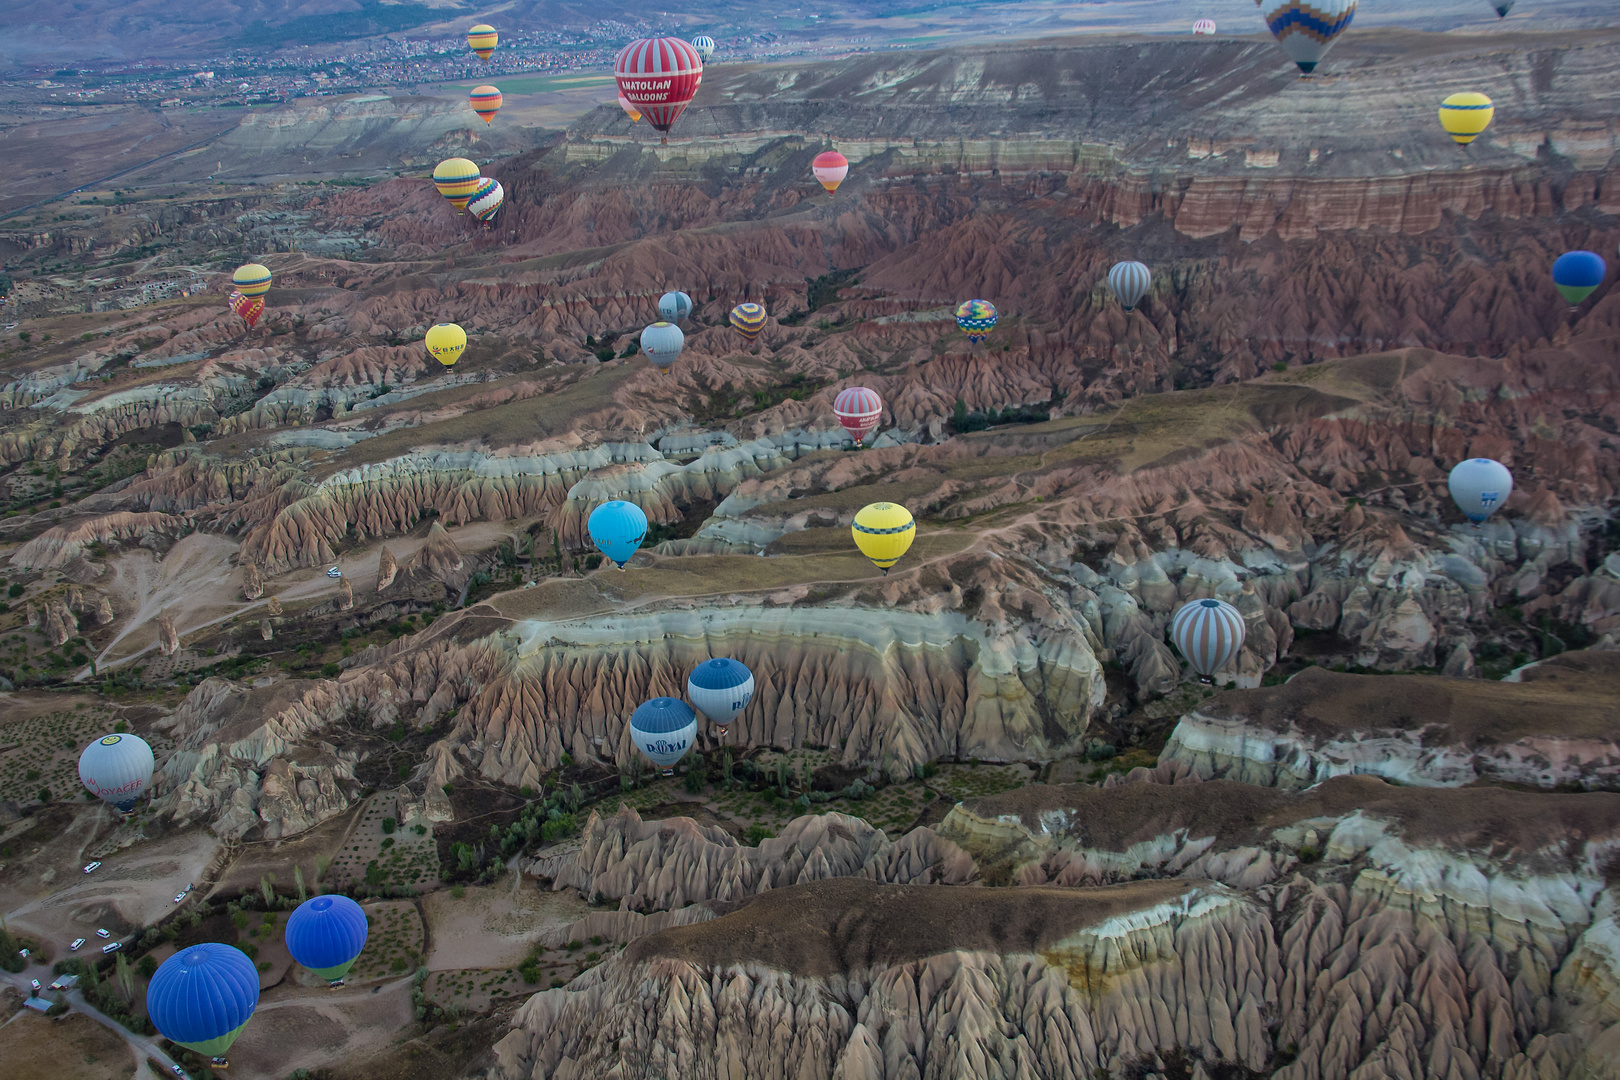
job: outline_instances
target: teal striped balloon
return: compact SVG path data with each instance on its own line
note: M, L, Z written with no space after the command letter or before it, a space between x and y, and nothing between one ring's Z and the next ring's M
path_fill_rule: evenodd
M1123 261L1114 265L1108 275L1107 282L1110 289L1119 300L1126 311L1131 311L1147 293L1151 283L1151 273L1143 263L1132 261Z
M1246 637L1246 623L1235 607L1223 601L1207 598L1189 602L1177 611L1172 621L1171 632L1172 640L1204 682L1208 682L1239 653Z

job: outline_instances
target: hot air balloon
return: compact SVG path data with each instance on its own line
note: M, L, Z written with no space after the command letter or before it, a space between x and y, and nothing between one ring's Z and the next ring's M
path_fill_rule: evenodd
M622 94L618 95L618 101L622 108L626 113L633 124L640 121L642 115L641 111Z
M459 325L452 323L442 323L429 328L425 336L424 343L430 354L446 369L453 368L462 354L467 344L467 338L464 331Z
M251 263L240 266L233 274L233 288L243 296L254 297L265 295L270 287L272 279L271 271L261 264Z
M815 177L829 194L835 193L849 171L848 159L838 151L828 150L817 155L812 161L812 170Z
M341 986L345 975L363 950L368 934L367 917L359 904L341 893L314 897L300 904L287 919L284 935L286 946L293 959L315 975L328 980L333 987Z
M598 549L621 569L633 556L645 538L648 527L646 515L639 506L622 500L614 500L597 507L589 516L587 526L589 536Z
M662 295L658 302L658 310L660 315L665 321L678 323L684 321L690 314L693 308L692 298L688 294L678 291L671 291Z
M632 739L638 749L657 766L668 771L687 753L694 741L697 724L696 715L691 707L677 698L660 697L645 702L634 711L630 723Z
M1189 602L1175 613L1171 626L1172 639L1202 681L1207 683L1239 653L1246 636L1246 624L1237 609L1226 602L1214 599L1202 599Z
M1143 263L1131 261L1122 261L1114 265L1109 272L1107 280L1108 286L1118 299L1127 312L1133 310L1147 292L1151 283L1151 273Z
M640 337L641 348L653 364L661 373L668 374L684 347L684 335L680 328L669 322L659 321L646 327Z
M881 421L883 406L880 396L874 391L864 387L850 387L841 391L835 398L834 409L836 417L858 446L877 429Z
M914 519L906 508L895 503L879 502L865 507L856 514L852 526L853 538L860 551L886 575L891 567L905 554L914 540L916 531Z
M716 48L716 43L712 38L705 35L700 35L692 39L690 43L702 60L706 63L712 55Z
M1448 487L1455 503L1468 519L1477 525L1488 519L1510 496L1513 485L1512 474L1502 463L1488 458L1475 458L1459 462L1451 471L1448 478Z
M150 782L154 769L155 761L152 749L143 739L131 734L110 734L89 743L81 753L78 768L81 781L90 792L124 813L129 813Z
M1262 14L1269 28L1288 57L1295 62L1304 75L1310 75L1339 35L1351 24L1358 0L1264 0L1260 5Z
M504 190L499 182L491 178L481 177L478 187L468 201L467 208L478 220L488 223L492 220L504 201Z
M766 309L760 304L748 302L735 306L729 316L730 324L750 342L755 341L763 330L767 319Z
M1505 17L1512 9L1516 0L1492 0L1491 5L1498 15L1499 19Z
M1444 99L1439 109L1440 126L1460 145L1466 146L1488 127L1494 114L1494 107L1490 98L1483 94L1475 92L1464 92L1451 95Z
M265 310L265 302L263 296L245 296L238 292L233 291L228 298L232 311L243 318L250 330L254 328Z
M434 169L433 178L436 187L440 194L450 201L459 213L465 212L468 200L477 188L481 179L479 167L469 159L454 157L440 162Z
M689 677L687 688L688 696L695 707L719 727L726 728L749 703L754 691L754 679L750 670L740 662L727 658L717 658L703 662L694 668Z
M149 1019L164 1037L197 1053L210 1056L215 1067L228 1065L224 1056L252 1016L259 999L259 974L252 960L233 946L209 942L185 948L166 959L150 980L145 998Z
M955 316L958 327L967 337L969 341L976 344L983 341L990 335L998 320L997 310L993 304L981 299L973 299L964 302L956 309Z
M469 30L467 39L469 47L480 60L487 62L498 45L498 33L494 28L486 24L479 24L474 26Z
M490 124L503 103L503 95L499 89L491 85L481 85L473 89L469 96L469 101L475 113L483 119L486 124Z
M703 61L696 49L686 41L671 37L637 39L619 52L615 64L615 76L619 93L643 112L654 129L666 134L696 94L702 77Z
M1606 263L1598 254L1588 251L1572 251L1559 256L1553 265L1552 276L1556 287L1562 296L1573 306L1579 304L1601 285L1606 275Z
M1194 35L1214 35L1217 31L1216 23L1211 19L1203 18L1195 21L1193 28Z

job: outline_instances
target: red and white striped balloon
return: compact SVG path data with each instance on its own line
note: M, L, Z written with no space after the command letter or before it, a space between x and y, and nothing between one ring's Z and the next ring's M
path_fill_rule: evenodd
M863 387L849 387L838 393L834 403L834 411L840 423L858 446L877 429L881 421L883 406L880 396L873 390Z
M1203 18L1196 21L1193 26L1193 31L1194 35L1214 35L1217 31L1217 26L1213 19Z
M1177 611L1172 619L1171 636L1177 647L1204 681L1208 681L1238 654L1246 638L1246 623L1236 608L1223 601L1205 598L1189 602Z
M667 133L695 95L701 82L704 64L697 51L689 42L672 37L638 39L627 46L618 54L615 64L615 76L620 97L641 111L654 129Z

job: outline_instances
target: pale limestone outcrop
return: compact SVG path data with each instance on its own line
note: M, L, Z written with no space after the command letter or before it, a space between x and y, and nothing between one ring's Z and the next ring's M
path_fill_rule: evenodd
M64 566L85 553L93 542L138 542L152 538L171 538L179 536L186 523L183 519L166 514L119 512L49 529L20 547L11 557L11 566L46 569Z
M379 594L386 590L394 581L398 572L398 564L394 556L387 546L383 545L380 553L376 589Z
M159 612L155 620L155 626L158 637L158 647L161 654L165 656L173 656L180 650L179 634L171 616L166 609Z
M259 599L264 595L264 583L263 576L256 563L248 561L243 564L243 581L242 592L245 599L251 601Z

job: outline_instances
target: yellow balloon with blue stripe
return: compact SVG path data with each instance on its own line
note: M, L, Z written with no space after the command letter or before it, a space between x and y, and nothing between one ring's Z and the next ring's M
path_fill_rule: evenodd
M1478 92L1463 92L1448 96L1442 103L1439 112L1439 120L1445 131L1460 145L1468 145L1489 126L1494 114L1494 105L1490 98Z
M887 502L879 502L865 506L856 514L852 527L854 541L859 550L885 574L909 549L916 535L915 521L911 513L903 506Z
M250 263L240 266L233 274L233 284L235 291L246 297L255 297L264 295L270 287L272 279L271 271L261 264Z
M477 24L468 31L468 46L481 61L488 61L498 44L499 37L497 31L493 27L486 24Z

